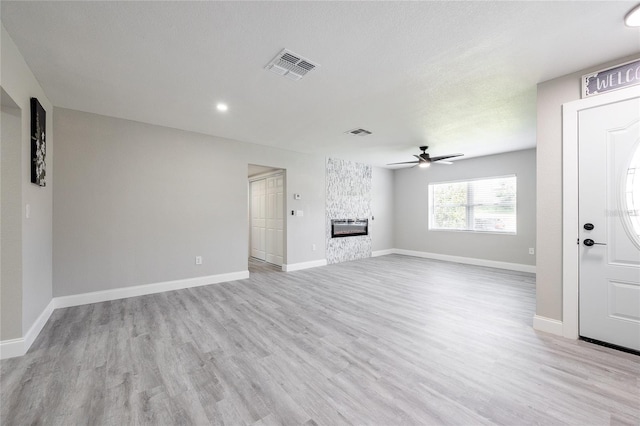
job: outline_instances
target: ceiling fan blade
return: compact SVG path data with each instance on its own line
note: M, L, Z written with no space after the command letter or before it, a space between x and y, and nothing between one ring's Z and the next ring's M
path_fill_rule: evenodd
M447 165L451 165L455 163L448 161L438 161L437 165L438 164Z
M405 162L391 163L390 163L386 165L391 165L408 164L417 164L420 162L418 161L413 161L409 162Z
M432 157L425 151L429 148L426 146L422 146L418 148L424 152L418 155L413 155L418 161L391 163L386 165L395 165L414 164L414 166L428 167L430 163L439 161L443 164L454 164L449 161L440 161L455 157L463 156L464 154L459 153L436 157Z
M433 157L430 159L433 161L438 161L450 158L461 156L465 155L463 154L457 153L459 154L452 154L443 156Z

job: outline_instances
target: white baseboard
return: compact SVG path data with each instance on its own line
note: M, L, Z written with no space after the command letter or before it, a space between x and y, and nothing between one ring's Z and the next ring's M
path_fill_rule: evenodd
M533 328L536 330L541 331L560 336L563 336L563 325L562 321L557 320L541 316L534 315L533 322Z
M323 266L327 265L327 259L321 259L319 260L312 261L290 264L282 264L282 271L288 272L306 269Z
M536 271L536 266L521 264L488 260L441 254L409 250L401 249L392 249L392 253L403 255L440 260L459 263L496 268L522 272L535 273Z
M383 250L373 251L372 250L371 257L376 257L393 254L395 253L394 249L387 249Z
M101 291L58 297L54 297L54 304L55 308L62 308L102 302L158 293L225 282L250 278L247 270L237 272L192 278L186 279L119 288Z
M25 343L25 353L31 346L48 321L55 308L55 303L53 298L45 308L28 331L24 337Z
M5 359L25 355L43 328L55 309L82 305L120 299L200 286L249 278L249 270L201 277L135 286L67 296L54 297L43 311L24 337L15 339L0 341L0 359Z
M54 309L54 302L52 299L30 328L23 338L12 339L3 341L0 341L0 359L5 359L22 356L27 352L49 319Z
M24 355L33 343L51 315L54 309L76 306L170 291L249 278L249 271L236 272L149 284L53 298L23 338L0 341L0 360ZM372 257L395 254L426 258L526 272L535 273L535 266L509 263L415 251L400 249L389 249L372 252ZM562 322L537 316L534 319L534 329L547 332L562 335ZM326 259L312 261L282 265L282 270L288 272L328 265Z
M12 339L0 341L0 359L5 359L22 356L26 353L25 344L25 338L18 338L16 339Z

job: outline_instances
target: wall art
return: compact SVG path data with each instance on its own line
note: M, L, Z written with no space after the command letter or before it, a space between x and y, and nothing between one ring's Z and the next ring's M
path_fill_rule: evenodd
M46 183L46 112L36 98L31 98L31 182L39 186L44 187Z

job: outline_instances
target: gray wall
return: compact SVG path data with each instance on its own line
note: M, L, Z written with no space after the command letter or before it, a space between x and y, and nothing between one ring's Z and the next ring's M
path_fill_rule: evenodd
M0 174L1 181L0 186L0 277L2 285L0 287L0 340L14 339L22 336L22 323L19 319L22 315L22 189L21 181L22 177L22 158L21 111L5 91L0 89L1 102L0 133L0 157L1 161Z
M0 86L15 103L20 110L21 118L21 167L20 188L22 199L20 209L22 218L20 231L22 244L21 263L21 281L18 285L22 288L21 317L9 319L14 323L18 323L22 337L26 334L52 299L52 225L53 169L54 135L52 126L53 108L51 104L4 27L1 28L1 57ZM36 97L47 113L47 151L46 155L47 187L41 187L30 183L30 97ZM31 216L27 219L23 214L26 204L31 206ZM2 335L3 340L9 338Z
M54 295L61 296L159 282L247 270L248 236L248 199L247 164L259 164L286 169L287 177L286 210L304 210L303 217L287 215L287 264L324 259L325 219L325 162L323 158L267 147L65 109L55 108L54 128L58 139L54 212ZM203 265L195 266L195 255L203 255ZM293 200L294 192L302 195L302 200Z
M528 255L528 249L535 246L536 212L536 183L535 178L536 150L527 150L456 161L454 165L449 166L434 164L429 169L413 168L397 170L395 178L395 247L401 249L528 265L535 265L535 256ZM518 177L517 205L518 235L509 235L448 231L428 231L428 184L432 182L452 181L456 180L499 176L513 174Z
M538 158L545 160L537 162L537 228L536 243L538 247L536 290L537 303L536 315L562 321L562 104L581 98L581 76L588 73L637 58L637 55L599 65L539 84L537 92L537 146Z
M372 167L372 174L371 214L374 218L369 227L372 243L372 252L394 248L393 228L394 224L394 189L395 171L376 167Z

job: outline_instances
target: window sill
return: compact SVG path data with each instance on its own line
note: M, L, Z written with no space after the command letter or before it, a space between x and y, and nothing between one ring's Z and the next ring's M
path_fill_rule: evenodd
M481 234L503 235L507 236L516 236L518 232L509 232L487 231L465 230L463 229L428 229L429 232L453 232L458 233Z

